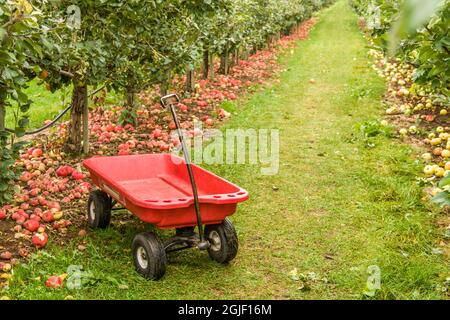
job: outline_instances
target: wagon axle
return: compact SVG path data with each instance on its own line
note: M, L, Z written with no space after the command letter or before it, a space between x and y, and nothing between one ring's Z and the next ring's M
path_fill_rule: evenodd
M195 227L188 227L184 228L176 228L176 235L168 239L166 239L163 243L166 253L168 253L196 247L200 250L206 250L210 248L210 244L208 240L200 241L199 235L195 233ZM120 206L116 206L117 202L111 198L111 202L110 206L112 211L126 210L126 208Z

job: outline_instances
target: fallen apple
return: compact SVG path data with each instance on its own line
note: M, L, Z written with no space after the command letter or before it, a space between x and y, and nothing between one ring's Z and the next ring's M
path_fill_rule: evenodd
M11 252L7 251L3 251L5 252L0 253L0 258L4 260L9 260L13 257L12 256Z
M212 126L214 123L213 119L209 118L205 120L205 124L209 126Z
M431 161L432 159L432 154L430 153L424 153L423 155L422 153L422 158L426 161Z
M28 182L31 178L32 180L32 174L29 172L26 171L22 173L20 177L20 181L24 182Z
M161 130L160 129L156 129L154 130L153 130L152 134L152 138L155 139L159 138L161 134Z
M430 176L434 174L435 170L435 169L432 165L428 165L426 166L425 166L423 171L425 174Z
M435 171L435 176L439 177L443 177L445 174L445 169L440 167L438 168L436 168Z
M62 218L61 217L63 216L63 213L60 211L57 212L56 211L53 215L54 220L58 220Z
M7 263L6 263L4 264L3 264L1 269L2 269L3 272L8 272L12 269L11 264Z
M36 246L37 248L41 248L45 246L48 240L48 236L45 232L43 233L35 233L32 238L32 244Z
M404 128L403 128L399 130L400 135L405 136L408 134L408 130Z
M433 150L433 154L436 156L440 156L442 154L443 148L439 147L438 147L434 149Z
M84 178L84 174L79 171L75 170L72 173L72 178L76 180L83 180Z
M43 153L42 149L38 148L37 148L33 150L31 154L32 157L35 158L41 157L43 154Z
M46 222L52 222L54 221L54 217L52 212L50 210L46 210L48 211L43 212L42 216L42 220Z
M29 203L23 203L20 205L20 209L24 210L28 210L30 207Z
M23 225L26 229L32 232L36 232L40 225L38 221L33 219L30 219L26 221L25 222Z
M56 170L56 174L61 177L65 177L70 176L75 169L70 166L61 166Z
M39 188L35 188L31 190L29 194L31 195L29 196L35 197L40 193L40 189Z
M441 156L444 158L450 158L450 150L444 149L443 151L442 149Z
M30 215L30 220L34 220L38 222L42 219L41 218L40 216L33 213L33 214Z
M53 288L51 289L61 288L63 284L63 279L59 276L51 276L46 280L45 285L48 288Z

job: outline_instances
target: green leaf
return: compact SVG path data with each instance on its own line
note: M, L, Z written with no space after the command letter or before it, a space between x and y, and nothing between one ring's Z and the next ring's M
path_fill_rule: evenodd
M447 175L439 181L439 184L438 184L440 188L444 188L445 186L450 185L450 174Z
M18 124L20 128L24 128L28 126L29 122L29 119L26 117L23 118L18 121Z
M442 207L449 206L450 204L450 193L446 192L448 191L443 191L434 196L431 200L433 202Z
M439 9L442 0L404 0L401 10L399 18L393 26L390 32L389 52L392 54L396 51L399 41L407 36L416 32L418 28L422 26L431 19L432 15Z

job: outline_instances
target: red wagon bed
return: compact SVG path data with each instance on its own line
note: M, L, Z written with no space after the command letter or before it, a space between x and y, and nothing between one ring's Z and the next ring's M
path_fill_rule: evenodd
M84 161L83 165L90 171L92 180L97 186L130 211L144 221L155 225L160 228L178 228L190 226L195 226L197 222L195 213L194 200L185 161L181 158L168 154L145 154L141 155L108 157L95 157ZM192 166L197 185L203 224L217 224L222 222L226 216L232 215L236 210L237 203L242 202L248 199L248 192L241 188L214 174L195 165Z

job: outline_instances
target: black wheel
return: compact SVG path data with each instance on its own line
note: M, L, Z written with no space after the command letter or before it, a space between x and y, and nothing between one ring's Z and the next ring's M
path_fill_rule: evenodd
M226 263L232 260L236 257L238 250L238 240L236 232L234 227L230 220L227 217L221 224L213 225L207 225L205 228L205 238L209 240L210 244L210 248L208 250L210 257L214 260L220 263Z
M90 227L95 228L105 228L109 226L111 215L111 198L104 192L100 190L96 190L91 192L89 197L87 210L88 212L88 222Z
M134 262L137 272L147 279L156 280L160 279L165 274L167 262L166 252L162 243L158 237L154 233L148 232L137 234L135 237L132 244L132 249Z

